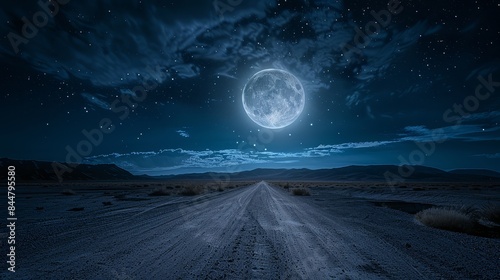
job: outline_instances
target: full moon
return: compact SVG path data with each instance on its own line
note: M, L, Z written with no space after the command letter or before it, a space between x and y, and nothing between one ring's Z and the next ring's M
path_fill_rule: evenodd
M265 69L254 74L246 84L243 90L242 97L243 106L247 114L254 122L263 127L271 129L277 129L285 127L293 123L303 111L305 103L305 95L303 87L299 80L293 75L287 71L276 69Z

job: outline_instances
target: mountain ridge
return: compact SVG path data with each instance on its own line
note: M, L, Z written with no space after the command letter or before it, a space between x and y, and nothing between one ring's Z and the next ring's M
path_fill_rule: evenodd
M80 164L71 169L71 172L68 171L61 175L61 179L73 181L78 180L128 180L140 178L140 176L136 176L114 164L102 164L98 165L84 164ZM16 180L19 181L59 181L60 179L54 170L53 162L30 160L16 160L5 158L0 158L0 168L5 169L9 166L15 166ZM0 180L7 179L7 171L0 173Z
M288 169L284 168L259 168L251 170L232 173L215 172L193 173L160 176L134 175L128 171L113 164L81 164L72 169L72 172L65 172L61 179L70 181L79 180L198 180L277 180L314 181L383 181L392 180L417 181L456 182L460 181L469 182L489 182L500 181L500 173L485 169L459 169L448 171L426 166L365 165L354 165L336 168L313 169L303 168ZM58 177L54 170L52 162L29 160L16 160L4 158L0 158L0 168L5 168L10 165L16 166L16 179L22 181L59 181ZM0 180L7 179L7 172L0 172Z
M445 171L440 169L424 166L406 166L384 165L352 165L338 168L324 169L309 169L305 168L293 169L287 169L283 168L277 169L271 169L259 168L252 170L235 173L207 172L175 175L159 176L156 178L168 179L185 180L220 179L228 176L235 180L293 180L316 181L386 181L388 173L394 176L398 176L406 181L492 181L500 181L500 173L490 170L484 170L488 175L477 174L477 169L469 174L465 168L462 172L454 173ZM411 176L403 177L401 171L414 170Z

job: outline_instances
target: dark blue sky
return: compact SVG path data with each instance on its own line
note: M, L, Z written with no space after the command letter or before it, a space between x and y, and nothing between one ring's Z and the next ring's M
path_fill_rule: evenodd
M49 5L52 15L35 1L2 2L0 58L2 64L0 106L2 125L0 157L54 161L72 161L94 163L114 163L134 173L163 174L208 171L234 171L265 167L328 168L349 165L387 164L421 164L444 169L465 168L486 168L500 171L500 78L498 4L488 1L391 1L195 1L61 1L56 6ZM292 125L278 130L263 129L251 121L242 108L241 95L245 83L254 73L267 68L283 69L295 75L305 87L306 103L303 113Z

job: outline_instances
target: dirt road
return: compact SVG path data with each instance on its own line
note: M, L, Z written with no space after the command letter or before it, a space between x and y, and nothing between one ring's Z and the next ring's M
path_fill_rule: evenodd
M284 190L262 182L255 185L224 192L216 195L182 199L169 198L148 203L137 202L131 206L110 208L104 210L84 211L75 218L33 220L33 226L19 229L25 238L19 243L24 245L19 257L17 279L266 279L424 279L461 277L461 271L447 266L438 254L439 250L430 251L428 256L415 257L419 252L390 241L384 233L378 233L361 223L350 223L344 217L346 212L327 211L307 198L292 196ZM479 256L478 263L487 260L488 256ZM489 267L485 272L494 273L494 268Z

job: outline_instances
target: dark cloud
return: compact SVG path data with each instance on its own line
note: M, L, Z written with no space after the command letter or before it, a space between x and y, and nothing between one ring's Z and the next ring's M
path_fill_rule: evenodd
M479 166L487 166L479 160L496 161L499 132L499 99L495 91L474 110L454 119L457 123L446 122L442 114L454 109L475 93L479 75L498 81L499 61L497 57L498 35L495 16L488 13L487 4L469 2L402 2L403 9L375 34L361 39L360 32L366 33L366 26L375 20L371 11L378 12L386 8L387 2L368 4L364 1L273 1L269 0L230 2L224 0L171 2L159 1L106 0L97 2L68 1L26 44L19 44L20 52L16 54L8 40L9 33L21 34L24 16L29 20L41 9L35 1L4 2L0 11L0 30L4 35L0 48L0 57L4 66L1 82L6 85L2 98L2 110L5 120L17 112L21 103L30 114L18 116L18 124L8 124L4 129L21 132L15 139L7 139L1 155L30 158L35 154L41 159L64 159L66 146L75 144L82 140L81 130L96 128L103 117L111 119L116 128L88 158L87 162L116 163L135 172L168 173L258 167L325 167L346 164L397 163L398 155L415 150L415 142L434 141L437 134L447 139L439 147L439 153L455 156L457 152ZM250 144L260 132L242 110L241 91L248 78L265 67L289 70L302 82L307 96L304 112L293 125L273 132L273 139L252 152L238 148L242 143ZM135 101L139 94L133 87L154 83L145 100ZM442 155L435 166L448 166L457 163ZM32 148L29 152L15 147L18 142ZM109 109L113 103L124 110L117 113ZM39 135L40 143L32 145L33 134Z
M199 68L195 65L184 62L186 56L190 56L188 48L198 43L196 38L204 33L207 28L223 24L219 18L214 15L214 7L210 1L197 2L196 8L189 4L176 4L174 9L160 1L149 1L149 3L139 4L135 1L101 1L99 5L92 3L72 1L61 7L59 13L26 44L21 44L19 56L28 61L37 69L65 80L71 76L90 81L95 85L113 86L137 83L137 75L147 75L162 82L165 70L170 70L183 78L191 78L198 74ZM41 9L34 3L29 9L1 15L3 21L14 22L24 16L31 18L28 11ZM257 4L251 11L245 9L244 5L234 8L246 11L233 14L241 17L249 16L252 11L256 12L261 4ZM15 32L19 34L20 26L2 25L0 30L4 33ZM4 41L1 49L4 55L15 55L10 45Z
M366 99L368 83L383 76L396 55L416 43L421 36L435 33L439 30L422 21L401 31L391 25L372 38L366 47L358 49L362 58L343 57L342 46L353 41L356 35L354 29L359 26L344 16L340 2L308 4L300 11L270 9L272 2L263 1L252 4L245 3L228 10L222 19L214 15L215 9L209 2L200 2L195 10L189 5L175 5L175 9L156 1L141 5L134 1L105 1L98 5L82 2L71 2L61 8L60 13L27 44L21 46L22 50L19 56L28 61L37 69L65 80L71 76L90 81L97 86L117 86L137 83L141 76L153 79L160 83L167 82L173 77L187 79L199 76L203 63L208 60L214 65L220 65L216 73L231 77L242 76L236 69L241 62L248 61L258 69L271 66L292 71L302 80L306 88L313 92L330 87L323 77L324 71L350 71L359 84L353 90L355 95L350 95L348 104L358 103ZM5 26L1 29L4 33L15 31ZM8 48L2 48L5 55L13 54ZM10 20L22 14L16 14L3 19ZM304 26L308 27L309 36L304 35ZM262 7L268 7L267 13ZM289 33L283 34L284 28Z

